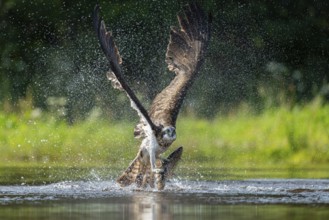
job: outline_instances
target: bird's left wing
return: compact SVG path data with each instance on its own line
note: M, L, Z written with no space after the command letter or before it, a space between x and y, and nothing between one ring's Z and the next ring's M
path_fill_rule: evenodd
M147 112L134 93L127 84L125 80L121 71L120 65L122 61L117 47L114 42L112 34L106 30L106 27L104 22L101 18L99 14L100 8L97 4L94 9L93 18L93 24L99 40L102 49L108 60L110 64L111 72L108 72L107 76L112 82L113 87L120 90L124 90L131 102L131 107L136 110L143 123L149 125L152 130L155 131L159 129L152 121L149 116Z
M176 119L180 108L188 89L193 82L195 77L199 71L204 59L206 50L210 39L210 30L211 16L206 15L197 3L191 3L184 7L182 12L178 14L179 28L173 27L170 32L170 40L167 48L166 59L169 70L175 72L176 76L166 88L155 97L149 111L149 114L154 123L158 124L175 126Z

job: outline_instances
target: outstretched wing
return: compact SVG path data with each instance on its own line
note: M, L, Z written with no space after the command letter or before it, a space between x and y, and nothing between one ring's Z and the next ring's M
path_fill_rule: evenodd
M181 106L188 89L191 85L203 62L205 53L210 37L210 16L208 18L197 3L191 3L183 8L183 11L178 14L178 19L180 28L171 27L169 44L167 48L166 59L169 70L175 72L176 76L164 90L155 97L149 111L149 115L155 124L161 124L165 126L169 125L174 126Z
M143 123L150 126L153 131L159 130L159 128L153 123L144 107L142 105L136 96L130 88L125 81L121 71L120 65L122 61L117 47L114 42L113 35L109 32L107 32L106 27L104 22L99 15L100 8L97 4L94 9L93 18L93 24L97 34L101 47L107 58L110 64L110 67L112 71L108 72L107 76L112 82L113 87L117 89L124 90L131 102L131 106L136 110Z

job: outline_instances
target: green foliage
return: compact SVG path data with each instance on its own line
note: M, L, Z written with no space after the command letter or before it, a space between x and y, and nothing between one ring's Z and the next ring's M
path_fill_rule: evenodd
M315 165L326 165L329 161L328 145L329 141L329 120L327 116L329 112L329 105L322 105L318 99L309 104L289 109L285 107L270 109L261 114L254 115L241 106L240 111L228 116L219 116L211 121L189 117L182 117L177 124L178 137L170 151L179 146L184 146L183 162L182 166L221 168L244 167L311 167ZM15 164L38 164L47 165L93 166L125 167L136 154L139 142L134 140L132 134L134 123L107 121L91 117L87 120L70 126L62 120L57 120L48 114L38 112L34 110L20 115L0 113L0 152L2 165Z
M191 143L189 141L187 145L197 146L198 152L207 157L213 158L216 161L220 160L219 165L224 164L238 164L246 166L252 166L260 164L267 165L285 166L290 165L298 166L309 165L313 163L327 163L329 158L328 150L329 139L328 126L329 121L327 116L329 112L329 105L321 106L317 100L312 103L302 107L295 107L291 110L285 107L270 109L259 115L250 115L240 111L237 116L219 117L210 123L206 123L203 129L187 133L196 133L202 131L198 143ZM190 127L183 122L178 126ZM197 155L192 154L195 159L197 159ZM184 129L179 129L185 131Z
M237 0L225 1L206 0L201 2L202 7L213 14L212 37L205 63L184 107L190 112L210 118L216 116L219 111L226 112L243 103L251 104L256 111L286 103L293 105L308 101L319 95L328 99L328 64L329 60L328 33L328 2L323 0L314 2L306 0L282 2L276 1L246 2ZM112 117L128 113L121 110L127 105L115 95L107 81L104 73L109 67L99 47L92 25L91 13L97 1L77 0L58 0L54 1L36 0L31 1L5 0L0 2L0 57L0 109L9 104L15 108L20 99L31 92L34 106L47 110L49 97L66 97L67 120L71 122L87 117L88 112L96 106L109 113ZM170 26L177 25L176 13L188 0L176 1L172 0L162 1L143 0L139 1L124 0L126 1L99 1L106 24L113 32L123 58L123 70L128 82L144 99L143 103L149 103L157 92L167 85L173 74L168 72L164 59L169 33Z
M134 150L132 139L126 138L131 136L132 130L125 124L121 124L111 123L111 126L108 125L109 122L94 121L92 120L70 126L64 121L57 120L53 117L47 115L39 117L40 112L29 112L19 116L12 114L1 114L0 121L1 127L0 150L2 157L2 162L7 163L25 162L29 163L50 164L55 163L76 165L81 164L99 164L100 162L106 164L111 163L116 165L119 159L116 155L122 155L124 159L130 153Z

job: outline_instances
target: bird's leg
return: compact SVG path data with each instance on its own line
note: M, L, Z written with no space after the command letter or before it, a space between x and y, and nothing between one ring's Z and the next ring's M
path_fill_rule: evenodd
M154 173L154 176L155 184L158 190L163 190L165 186L165 180L166 172L167 172L163 165L164 165L163 160L160 158L159 157L156 161L156 166L158 169L161 168L162 172L158 173Z
M150 159L151 169L154 174L159 174L164 172L164 168L163 170L162 165L158 166L157 167L156 160L156 159L154 151L151 149L149 153L150 157Z
M152 173L156 174L163 173L164 171L161 166L160 168L156 167L156 149L160 148L155 135L153 131L152 131L153 133L149 135L148 144L147 142L146 148L148 152L150 161L151 169Z

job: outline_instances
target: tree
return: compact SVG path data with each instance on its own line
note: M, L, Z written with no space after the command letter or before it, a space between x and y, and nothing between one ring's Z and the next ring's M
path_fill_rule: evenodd
M318 95L329 97L328 80L329 68L329 45L328 2L323 0L319 1L304 0L279 2L275 1L222 1L208 0L201 2L203 7L213 15L212 38L207 56L206 62L185 104L185 109L195 112L200 115L213 116L219 111L227 111L243 102L252 103L256 110L261 110L266 104L279 105L282 97L294 104L307 101ZM89 112L94 106L98 106L113 117L126 113L129 102L113 90L105 77L108 64L100 50L92 25L91 14L96 1L79 0L63 0L47 1L41 0L27 1L5 0L0 3L0 46L1 54L0 77L0 101L11 100L12 106L30 90L33 95L34 106L44 109L49 108L49 97L66 97L67 119L72 122ZM123 71L129 83L137 93L144 97L143 102L148 103L152 100L156 93L166 86L174 75L168 71L164 61L170 26L176 25L176 12L188 1L143 1L100 1L103 16L113 33L123 58Z

